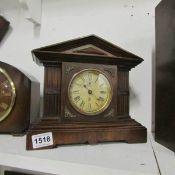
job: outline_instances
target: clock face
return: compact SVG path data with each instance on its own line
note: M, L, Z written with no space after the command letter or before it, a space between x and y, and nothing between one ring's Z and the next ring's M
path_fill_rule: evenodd
M4 120L8 115L11 111L14 104L16 95L15 91L15 87L13 82L9 75L8 74L4 69L0 68L0 122Z
M74 109L75 109L79 112L86 115L96 115L102 113L109 105L112 99L112 88L108 79L105 75L105 74L98 70L94 69L85 69L74 75L70 82L68 89L68 94L69 100Z

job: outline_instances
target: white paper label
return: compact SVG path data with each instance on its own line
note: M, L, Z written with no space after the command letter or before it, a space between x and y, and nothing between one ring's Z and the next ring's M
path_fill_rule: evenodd
M53 145L53 139L52 132L47 132L49 133L36 134L38 135L32 135L32 140L33 148L36 149L34 148L39 148L48 146Z

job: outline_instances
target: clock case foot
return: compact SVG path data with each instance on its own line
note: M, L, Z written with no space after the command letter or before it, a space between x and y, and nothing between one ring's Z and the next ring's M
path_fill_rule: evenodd
M40 148L36 148L39 149L45 149L54 148L58 146L58 145L75 144L86 144L84 143L94 144L102 142L106 142L123 141L129 143L143 143L147 142L147 129L139 123L137 122L133 119L123 119L120 121L113 123L115 122L103 123L77 123L73 125L68 123L61 123L61 125L57 119L43 119L37 123L33 124L32 124L27 133L26 142L26 149L29 150L35 150L32 145L32 135L40 134L50 132L52 132L53 138L53 145Z

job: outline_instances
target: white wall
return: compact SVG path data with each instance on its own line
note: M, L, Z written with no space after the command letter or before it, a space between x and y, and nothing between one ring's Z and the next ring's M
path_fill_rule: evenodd
M129 51L143 58L145 61L130 72L130 82L131 90L130 109L131 117L134 118L151 130L152 112L152 52L154 52L154 44L155 40L154 25L155 20L154 9L160 0L102 0L72 0L74 1L66 0L43 0L42 9L42 21L40 29L27 20L25 18L24 12L22 9L18 0L0 0L0 14L10 21L11 25L11 29L8 34L0 45L0 60L6 62L30 73L38 79L41 83L41 90L43 86L43 68L38 66L33 62L30 51L35 48L52 44L90 34L95 34Z

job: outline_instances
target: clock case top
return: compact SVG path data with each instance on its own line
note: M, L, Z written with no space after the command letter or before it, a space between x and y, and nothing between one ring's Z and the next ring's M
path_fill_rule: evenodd
M141 63L143 59L117 46L101 38L94 35L89 36L72 40L44 47L39 48L32 51L32 55L35 62L40 65L42 64L45 66L55 66L63 62L70 62L91 63L97 64L118 65L119 67L123 67L126 69L130 69Z
M92 142L87 140L85 141L75 139L74 141L70 141L70 136L67 141L65 141L64 134L61 134L63 140L61 142L57 140L57 136L61 133L69 130L71 136L73 130L74 134L77 129L84 128L83 130L84 132L90 129L87 127L99 128L104 129L108 124L108 127L115 125L112 121L116 120L117 125L127 127L131 126L142 130L139 134L139 136L134 138L131 142L135 140L135 142L146 142L146 129L134 120L131 119L129 115L129 70L139 64L143 61L143 59L110 43L107 41L94 35L84 37L36 49L32 50L32 55L35 62L39 65L43 65L45 69L44 70L44 100L43 117L40 122L32 125L28 133L27 138L27 149L32 149L31 140L31 135L35 133L41 133L47 131L55 131L55 136L54 136L57 141L55 141L55 145L59 144ZM74 68L77 64L83 65L87 68L91 68L91 65L98 68L103 67L113 71L114 66L116 72L114 76L115 80L113 83L115 89L114 92L117 100L116 104L113 100L112 106L117 104L117 111L114 112L115 115L113 119L101 119L97 117L91 120L85 120L80 116L78 116L80 120L72 119L71 116L66 121L70 121L65 125L65 115L62 116L63 112L61 112L65 103L62 102L61 95L63 96L63 92L66 88L65 74L66 74L64 65L69 65L71 70L71 64ZM125 138L115 139L118 140L128 140ZM86 136L78 136L78 133L76 137L82 137L86 138ZM111 112L109 110L108 112L109 117ZM88 125L90 124L94 125L93 127ZM70 114L75 115L75 112ZM123 123L120 125L119 123ZM131 134L127 134L128 136Z

